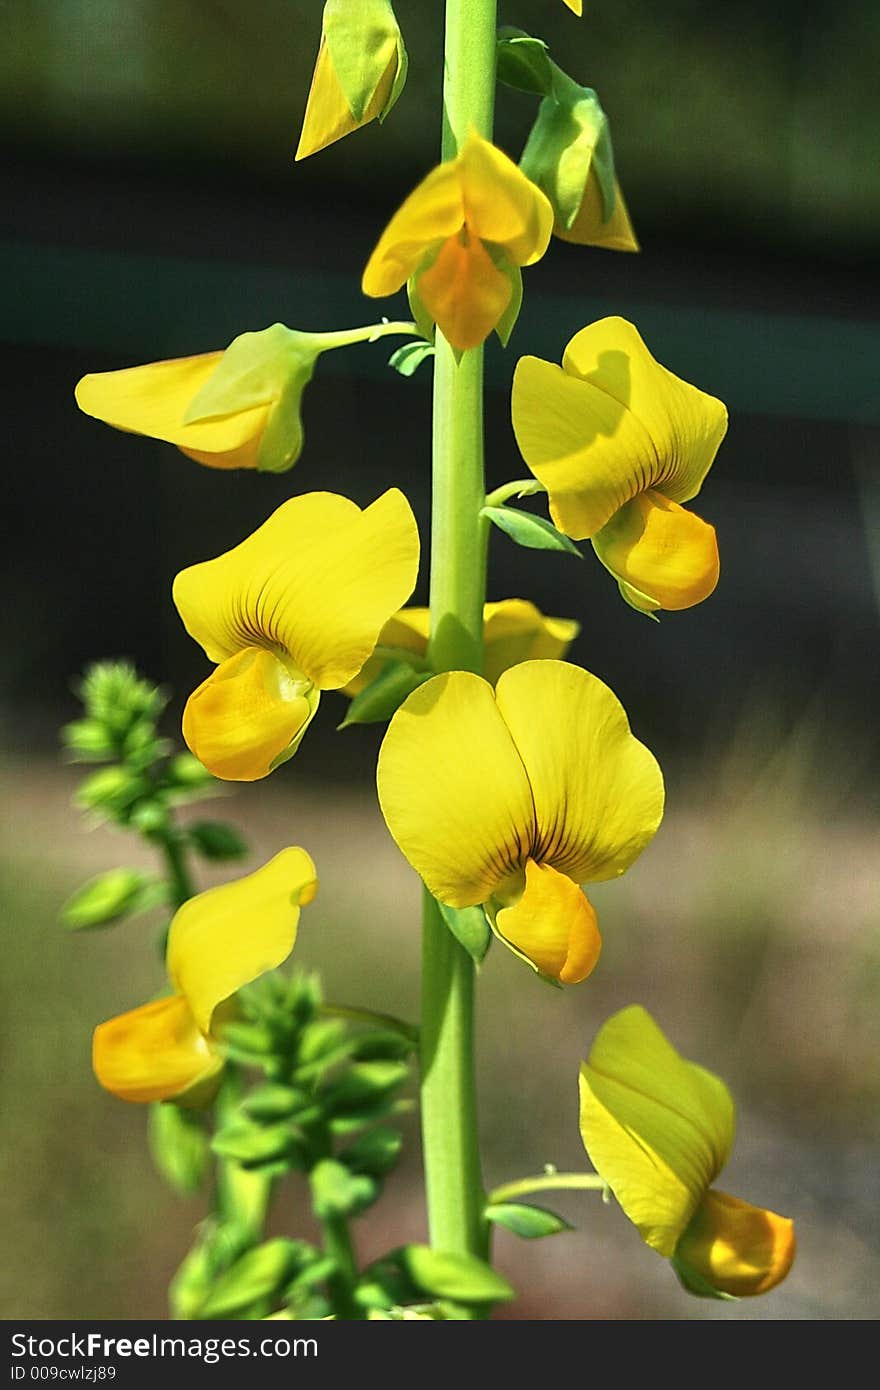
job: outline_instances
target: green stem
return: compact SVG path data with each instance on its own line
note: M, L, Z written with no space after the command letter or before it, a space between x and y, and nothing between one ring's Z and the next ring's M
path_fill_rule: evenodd
M324 1217L320 1222L323 1239L324 1251L335 1261L335 1272L326 1279L336 1317L343 1320L364 1320L364 1312L355 1301L354 1294L359 1275L348 1222L344 1217Z
M323 350L357 344L363 342L372 342L388 336L409 336L422 337L414 321L392 321L384 320L378 323L354 329L317 334L302 334L303 337L310 337L320 342Z
M502 485L485 496L484 506L500 506L513 497L521 497L533 495L547 490L535 478L514 480Z
M555 1190L576 1190L603 1191L607 1185L598 1174L570 1173L554 1173L524 1178L503 1185L490 1192L487 1199L489 1205L502 1204L530 1193Z
M488 1247L479 1152L473 1048L474 965L448 930L433 899L426 892L424 903L421 1048L422 1073L421 1110L427 1204L431 1239L435 1248L485 1257ZM479 514L485 495L483 459L483 348L469 350L457 356L438 330L434 360L432 545L429 655L435 670L481 670L488 524ZM496 0L447 0L442 158L454 157L471 130L491 139L495 80ZM459 1313L464 1319L481 1315L463 1307Z
M171 889L175 908L182 906L187 900L195 895L196 890L186 860L186 852L184 839L174 825L169 825L161 839L161 846Z

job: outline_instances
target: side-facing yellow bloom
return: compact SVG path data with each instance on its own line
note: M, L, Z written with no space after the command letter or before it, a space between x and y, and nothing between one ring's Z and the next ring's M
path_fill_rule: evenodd
M525 661L502 674L495 690L481 677L458 671L433 678L412 693L392 718L380 751L377 776L380 804L392 837L438 901L459 908L483 904L497 935L542 973L567 984L584 980L596 964L601 944L594 910L577 885L616 878L631 865L658 829L663 809L663 780L654 756L631 734L625 711L607 686L580 668L559 660Z
M483 646L484 650L483 675L493 686L505 670L526 660L563 658L581 628L575 620L545 616L532 602L521 599L508 599L484 604ZM359 675L341 693L353 697L374 680L397 653L424 658L427 652L430 627L430 610L423 607L407 607L390 619L380 633L377 645L382 650L371 657Z
M392 218L368 261L362 280L363 293L374 298L392 294L409 281L410 300L417 323L435 323L458 351L478 346L495 328L506 342L518 312L521 293L520 267L539 261L547 248L553 225L553 211L545 195L496 146L472 133L456 158L442 163L427 175Z
M786 1278L796 1252L792 1221L718 1191L712 1186L728 1159L734 1136L735 1108L727 1087L717 1076L680 1056L645 1010L634 1005L615 1014L600 1029L580 1076L580 1129L589 1158L647 1244L672 1261L681 1281L691 1292L739 1297L764 1293Z
M236 991L284 961L294 947L301 908L313 900L318 886L315 865L302 848L287 848L253 874L209 890L189 900L176 912L169 930L166 963L174 993L109 1020L96 1028L93 1041L93 1068L100 1085L122 1099L135 1102L171 1100L194 1102L207 1096L225 1061L218 1045L224 1004Z
M320 150L378 118L383 120L395 103L404 86L407 70L407 56L402 36L389 0L327 0L324 9L321 40L295 159L300 160Z
M654 360L634 326L617 317L600 320L579 332L566 347L562 367L534 357L521 358L515 370L512 399L513 426L523 458L548 493L551 517L559 530L576 539L590 538L601 562L616 578L625 601L643 611L685 609L709 597L718 582L719 560L714 528L681 505L697 495L727 430L727 411L722 402L678 378Z
M560 239L571 243L627 252L638 252L640 248L630 218L627 206L619 182L614 183L614 205L609 217L606 210L599 181L592 169L586 182L582 199L573 222L567 227L557 218L552 232Z
M187 456L204 465L222 469L249 468L278 473L291 467L301 455L304 439L301 411L302 396L322 352L392 334L413 332L413 324L384 324L326 333L307 333L276 324L262 331L240 334L225 350L88 375L79 380L74 396L81 411L121 430L172 443Z
M318 706L321 691L346 687L370 657L383 626L411 593L419 570L418 528L407 500L398 489L390 489L363 511L352 501L332 493L310 493L287 501L254 533L229 552L180 572L174 581L173 598L186 628L218 668L190 696L183 716L183 734L189 748L217 777L246 782L261 778L294 754Z

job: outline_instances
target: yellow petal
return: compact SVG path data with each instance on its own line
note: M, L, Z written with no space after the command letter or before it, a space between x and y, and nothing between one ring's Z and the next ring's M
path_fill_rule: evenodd
M553 229L554 235L567 242L627 252L638 252L640 248L634 233L625 201L619 184L615 181L615 205L611 217L606 220L603 200L599 183L594 171L590 171L580 207L571 226L567 228L557 222Z
M494 686L505 670L524 661L538 659L554 659L563 657L580 630L580 625L574 620L546 616L531 602L520 599L509 599L485 604L484 609L484 662L483 675Z
M384 297L401 288L428 255L443 242L460 231L464 224L464 215L461 186L455 161L447 161L431 171L395 213L382 235L369 260L362 277L362 292L369 297Z
M582 16L582 0L564 0L564 2L571 11L577 16Z
M634 1005L615 1014L599 1030L588 1060L580 1070L580 1132L590 1159L646 1242L665 1257L672 1257L677 1244L729 1155L734 1133L734 1104L721 1079L680 1056L644 1009Z
M674 611L691 607L707 598L717 586L720 567L715 529L693 513L668 500L659 492L648 490L623 506L593 539L593 546L601 561L618 580L653 600L653 607Z
M795 1253L795 1238L793 1222L768 1210L760 1208L716 1190L709 1190L676 1248L676 1263L682 1265L686 1283L688 1273L693 1273L715 1290L736 1297L756 1295L768 1292L786 1277L792 1265Z
M651 752L632 735L625 711L611 690L594 676L576 666L560 661L529 661L504 672L498 683L496 695L499 710L523 761L533 795L537 827L533 856L581 884L611 879L625 872L653 836L662 819L664 794L662 774Z
M384 625L379 635L377 646L410 653L422 658L427 650L430 622L429 609L424 607L407 607L396 614ZM354 679L345 686L342 693L352 699L376 678L388 663L388 657L374 654Z
M311 85L299 143L295 157L298 161L328 146L348 134L361 128L380 115L388 101L397 71L397 47L391 40L387 65L360 120L354 117L336 74L326 41L322 38Z
M327 493L306 494L283 503L257 531L228 553L180 572L174 582L173 597L187 630L203 647L209 658L217 663L251 645L286 654L296 667L319 689L336 689L353 679L370 656L383 625L412 592L417 575L419 555L418 531L410 506L401 492L392 488L363 511L345 497Z
M461 185L465 220L471 236L504 248L511 260L518 266L534 264L546 252L553 226L552 206L544 193L528 179L511 159L490 142L472 133L465 143L456 161Z
M526 865L524 891L515 903L498 911L495 920L496 932L542 973L563 983L579 983L590 974L597 963L601 948L601 940L593 907L577 885L549 866L529 859Z
M257 647L248 647L226 660L189 696L183 715L183 736L191 752L218 778L235 781L253 781L266 776L283 754L294 752L317 709L319 694L309 682L297 678L274 654Z
M727 411L721 402L676 377L654 360L634 327L621 318L607 318L585 328L568 343L561 368L533 357L521 358L515 371L512 401L514 431L525 462L548 491L551 515L558 528L577 540L593 536L625 503L640 493L654 488L672 501L685 502L697 494L727 429Z
M264 404L226 416L188 425L182 422L187 408L215 371L223 355L221 351L197 356L170 360L106 373L88 374L76 386L77 405L87 414L117 428L174 444L190 457L206 465L221 468L257 467L260 439L265 428L270 407Z
M187 1001L198 1026L207 1036L215 1008L241 987L282 963L294 947L301 907L312 901L317 890L316 867L307 852L299 847L284 849L258 871L195 896L183 905L172 920L167 943L167 967L174 986Z
M401 850L437 898L457 908L481 903L526 860L534 830L534 816L531 794L523 766L497 708L491 687L477 675L455 672L435 677L411 694L392 718L380 751L377 776L380 805L390 832Z
M146 1004L96 1027L93 1039L93 1068L100 1085L121 1099L134 1102L147 1102L172 1099L205 1082L222 1068L223 1059L216 1053L200 1030L186 1000L177 995Z
M431 266L419 275L416 282L417 293L428 314L451 344L460 351L479 346L499 323L510 300L512 291L510 281L495 265L480 240L463 233L445 240Z

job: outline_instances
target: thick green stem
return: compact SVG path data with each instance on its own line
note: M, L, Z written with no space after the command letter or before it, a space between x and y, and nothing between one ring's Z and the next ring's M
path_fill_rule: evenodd
M327 1283L336 1317L343 1320L364 1320L364 1312L355 1301L354 1294L359 1275L348 1223L343 1217L325 1217L320 1221L325 1252L335 1261L335 1272L328 1277Z
M422 1069L421 1109L427 1202L431 1240L436 1248L485 1256L487 1240L479 1151L473 1051L474 968L468 955L448 931L432 898L426 894L424 907L421 1047ZM456 355L438 330L434 363L433 488L430 657L435 670L482 669L482 617L486 583L487 522L478 515L485 499L483 459L483 356L481 347ZM442 157L453 158L471 130L491 139L494 98L496 0L447 0ZM462 1317L477 1316L463 1309Z

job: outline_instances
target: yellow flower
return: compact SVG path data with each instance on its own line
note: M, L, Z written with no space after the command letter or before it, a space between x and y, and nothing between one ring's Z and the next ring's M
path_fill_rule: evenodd
M580 630L580 625L574 620L544 616L532 602L520 598L485 603L483 635L484 651L483 675L493 686L507 668L527 660L563 657ZM373 682L396 653L423 658L427 651L430 625L429 608L407 607L391 618L381 632L376 646L383 651L371 657L358 676L343 689L343 694L353 697Z
M205 1098L217 1082L224 1058L218 1047L224 1004L237 990L283 962L294 948L300 909L312 901L318 888L314 862L302 848L286 848L255 873L192 897L175 914L169 931L166 960L174 993L116 1017L96 1028L93 1041L93 1068L100 1085L122 1099L137 1102L175 1099L192 1103Z
M564 2L571 11L578 17L582 16L582 6L583 0L564 0Z
M276 324L262 331L243 333L226 350L89 375L80 379L75 392L78 407L85 413L116 428L171 443L189 457L206 466L223 469L248 468L271 472L285 471L297 461L303 448L302 396L322 352L394 333L412 332L412 324L384 324L330 333L305 333Z
M321 40L298 147L295 158L301 160L376 119L384 120L402 91L407 71L407 53L391 4L386 0L329 0L324 9Z
M601 943L593 909L577 885L613 879L627 870L653 836L662 818L664 782L651 752L632 736L624 709L606 685L580 668L562 661L540 660L522 663L503 673L495 690L479 676L458 671L430 679L408 698L392 719L378 758L378 791L383 815L395 841L437 899L457 909L482 904L498 936L542 973L568 984L585 979L596 963Z
M716 1190L712 1186L728 1159L734 1136L734 1105L728 1089L718 1077L680 1056L644 1009L634 1005L617 1013L599 1029L588 1061L580 1068L581 1133L589 1158L647 1244L672 1261L683 1284L694 1293L739 1297L766 1292L784 1279L791 1266L796 1248L792 1221Z
M318 706L321 691L346 687L371 656L382 627L413 590L418 570L419 542L415 520L403 493L392 488L363 511L347 498L329 493L312 493L288 500L256 531L228 553L180 572L174 582L173 597L185 627L218 667L188 699L183 718L183 734L190 749L217 777L247 782L261 778L294 754Z
M625 601L643 611L684 609L703 600L714 590L720 570L714 528L680 505L697 495L727 429L727 411L720 401L681 380L654 360L634 326L619 318L606 318L580 331L566 346L562 368L534 357L520 358L514 375L512 409L514 431L524 460L548 492L551 517L559 530L576 539L591 538L597 556L617 580Z
M521 290L520 267L539 261L547 248L553 224L553 211L545 195L496 146L472 133L457 157L438 166L419 185L394 215L372 254L363 275L362 292L374 298L392 294L410 280L410 298L417 323L436 323L452 346L459 350L477 347L495 328L505 343L518 313Z
M553 230L554 235L567 242L626 252L638 252L640 248L631 223L627 207L619 183L614 183L615 200L611 215L607 215L598 178L592 168L586 182L582 199L573 222L567 228L557 217Z

